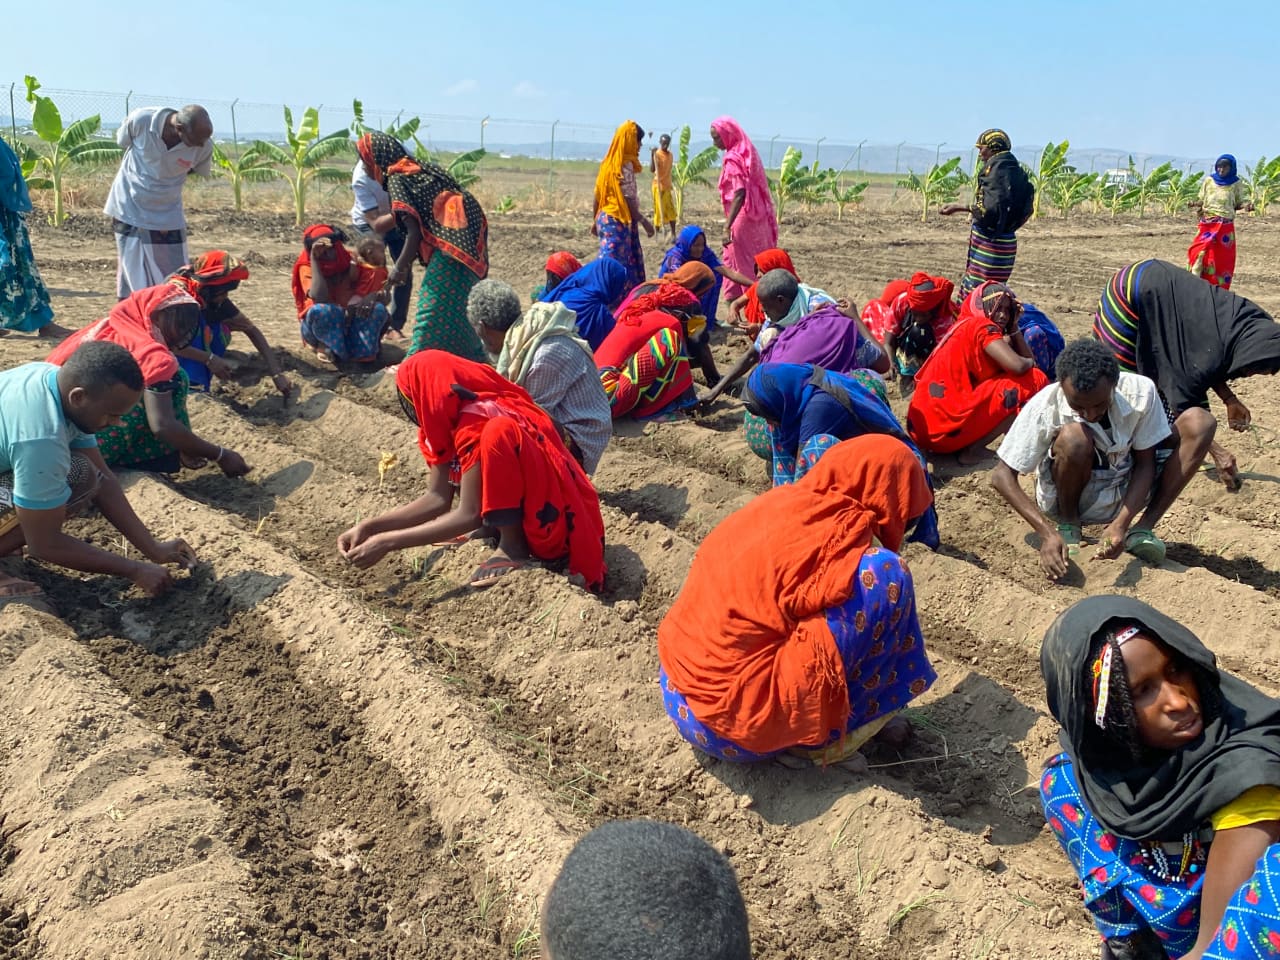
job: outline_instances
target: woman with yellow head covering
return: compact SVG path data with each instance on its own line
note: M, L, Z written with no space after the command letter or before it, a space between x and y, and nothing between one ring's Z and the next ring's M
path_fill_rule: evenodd
M651 238L655 232L652 222L640 212L635 175L642 170L639 158L640 145L645 132L633 121L628 120L617 128L607 153L599 168L594 193L594 221L592 232L600 240L600 256L616 260L627 270L628 288L645 281L645 269L639 234L641 226Z

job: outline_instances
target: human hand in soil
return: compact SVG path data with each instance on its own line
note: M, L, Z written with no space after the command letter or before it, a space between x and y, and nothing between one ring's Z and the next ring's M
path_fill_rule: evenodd
M230 379L232 372L231 366L222 358L215 355L210 355L205 363L211 374L215 377L222 380Z
M295 387L292 382L283 372L273 375L272 382L280 394L285 397L289 397Z
M1105 530L1100 540L1095 556L1100 559L1111 560L1118 558L1122 553L1128 531L1126 526L1113 522Z
M344 554L345 558L359 569L367 569L378 563L391 551L391 547L378 535L373 535L347 550Z
M156 564L173 564L188 570L193 569L197 562L197 557L193 549L183 540L179 538L166 541L158 542L156 551L148 557Z
M1238 432L1243 432L1247 430L1251 422L1251 412L1238 398L1227 402L1226 407L1229 428Z
M358 523L340 534L337 543L339 552L345 559L351 550L364 541L369 535L363 524Z
M963 212L969 212L968 204L953 202L944 205L937 210L941 215L948 216Z
M1042 569L1048 578L1052 580L1058 580L1067 574L1069 568L1068 563L1068 546L1060 534L1055 531L1043 538L1040 548L1040 562Z
M252 469L238 453L230 449L224 449L221 458L216 462L226 477L242 477Z
M150 596L154 597L160 595L169 589L174 583L171 573L165 567L150 563L139 563L130 578L137 586Z
M1230 491L1238 491L1241 485L1241 481L1235 456L1215 442L1210 446L1210 454L1218 472L1219 478Z

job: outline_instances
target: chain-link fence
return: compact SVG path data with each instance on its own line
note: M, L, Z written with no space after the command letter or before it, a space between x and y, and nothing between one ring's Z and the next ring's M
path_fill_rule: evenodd
M492 153L555 160L600 160L614 132L614 127L566 120L536 120L439 114L405 107L364 106L365 123L380 128L415 117L420 118L419 138L432 151L454 152L483 147ZM282 105L257 101L168 96L136 91L118 92L42 89L58 106L66 123L96 114L101 116L104 134L114 130L130 110L143 106L179 106L196 101L209 109L218 141L236 144L260 139L282 142L284 122ZM806 164L818 161L823 167L851 172L888 173L923 172L935 163L958 155L968 170L976 163L976 151L971 143L855 142L825 137L799 136L755 130L751 134L769 169L777 169L789 145L801 151ZM1196 158L1114 150L1072 150L1067 159L1081 173L1128 167L1129 156L1142 171L1169 160L1180 169L1209 170L1214 158ZM0 112L8 109L2 125L16 135L28 129L32 118L21 81L0 85ZM351 126L353 119L352 104L318 104L321 134ZM663 131L677 139L681 125L640 120L654 141ZM1043 147L1039 145L1015 144L1015 151L1023 161L1034 164ZM710 145L709 131L694 128L692 147L694 153ZM305 105L294 105L295 122Z

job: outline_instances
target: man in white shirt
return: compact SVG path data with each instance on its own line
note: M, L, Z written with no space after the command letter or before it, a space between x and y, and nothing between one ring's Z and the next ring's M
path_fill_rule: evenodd
M1111 560L1124 551L1151 562L1163 561L1166 547L1151 531L1184 486L1177 471L1161 472L1160 468L1178 444L1153 380L1120 370L1112 352L1092 338L1074 341L1061 352L1056 365L1058 380L1032 398L1018 415L997 451L998 460L991 483L1040 536L1040 563L1050 580L1066 575L1069 557L1077 553L1083 524L1107 524L1096 556ZM1019 486L1018 475L1036 473L1035 502ZM1136 526L1132 522L1145 505L1145 512Z
M200 105L187 105L178 110L157 107L137 109L128 115L115 134L124 154L103 210L112 218L118 253L117 295L121 300L138 290L163 283L168 276L187 262L186 225L182 202L182 186L189 174L210 175L213 127L207 111Z
M371 174L363 159L357 159L352 176L351 187L355 201L351 210L351 221L356 230L363 234L375 233L382 236L394 262L398 260L405 244L405 235L395 222L388 193L377 177ZM403 328L406 322L411 292L412 272L411 268L404 282L392 288L391 319L386 336L393 340L404 339Z

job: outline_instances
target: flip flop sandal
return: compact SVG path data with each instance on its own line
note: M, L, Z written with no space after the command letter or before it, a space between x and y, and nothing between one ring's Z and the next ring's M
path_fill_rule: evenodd
M1155 535L1150 529L1134 528L1125 536L1124 551L1143 561L1157 565L1166 559L1166 544Z
M1082 529L1079 524L1059 523L1057 529L1064 542L1068 547L1068 556L1074 556L1078 555L1082 537Z
M523 569L529 565L528 561L520 561L504 558L491 558L479 566L473 574L469 582L470 587L479 590L488 588L496 583L503 577L517 570Z
M468 542L470 538L468 534L463 534L450 539L434 542L430 545L433 547L452 547L461 545Z

